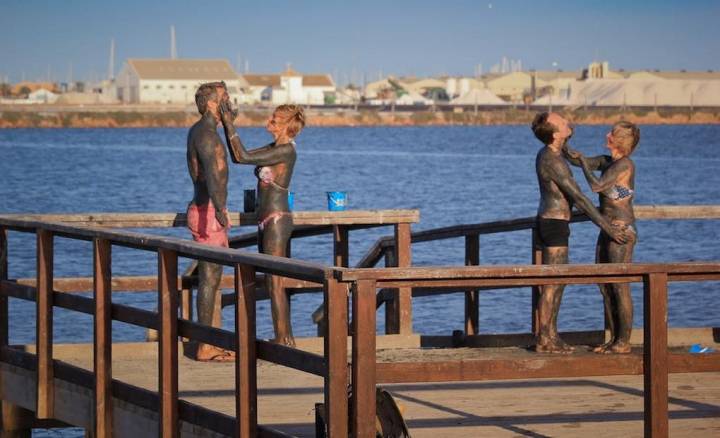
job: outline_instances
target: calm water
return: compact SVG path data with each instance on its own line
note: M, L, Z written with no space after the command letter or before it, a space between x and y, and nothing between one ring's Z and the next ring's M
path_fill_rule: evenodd
M421 220L414 230L466 223L474 223L534 215L538 201L533 161L539 145L527 127L489 127L351 128L308 128L298 137L298 162L292 185L297 211L326 209L325 190L347 190L352 209L420 208ZM185 165L185 129L80 129L34 130L0 130L0 212L181 212L191 197L191 185ZM637 166L636 204L720 204L720 126L645 126L635 158ZM644 221L639 224L640 241L636 249L636 260L642 262L720 260L720 224L712 221ZM717 283L671 284L669 315L671 326L720 326L720 291ZM481 330L487 333L529 331L529 289L482 293L481 298ZM462 327L463 301L462 295L421 298L414 302L415 331L425 334L447 334ZM602 327L602 303L595 286L571 286L566 291L559 323L561 329L594 329ZM481 263L486 264L529 263L530 253L530 231L481 237ZM55 276L92 276L90 243L56 239ZM462 265L464 252L463 239L415 245L412 262L417 265ZM56 310L55 340L59 342L86 342L92 339L90 316ZM10 233L10 277L34 277L34 240L26 234ZM156 260L154 254L114 248L113 269L116 275L155 274ZM34 342L34 306L11 300L11 342ZM597 229L590 223L572 226L571 262L592 262ZM332 244L326 236L297 241L292 252L298 258L329 264ZM297 336L315 333L309 314L320 303L320 294L293 298L294 324ZM231 166L229 209L242 209L242 190L256 185L249 166ZM573 145L587 154L601 154L606 126L578 126ZM392 232L388 228L351 233L351 263L357 262L376 238ZM114 301L154 310L156 296L144 294L115 294ZM118 340L140 340L145 336L142 330L117 323L112 334ZM261 337L271 337L268 302L258 303L258 330ZM270 138L262 129L242 129L241 134L250 146L264 145ZM642 304L641 285L633 286L637 326L641 325ZM145 231L190 238L186 229ZM580 172L575 174L586 193L591 193ZM227 309L223 322L232 328L231 309ZM235 228L233 234L252 230Z

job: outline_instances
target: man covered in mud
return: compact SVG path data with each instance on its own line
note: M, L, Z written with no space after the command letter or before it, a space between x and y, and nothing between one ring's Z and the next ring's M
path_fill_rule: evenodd
M538 153L536 159L536 170L540 193L536 227L542 254L542 264L568 264L569 221L571 217L571 210L574 204L582 211L613 240L622 244L628 240L627 232L618 227L614 227L594 206L592 202L583 194L574 179L563 153L572 130L568 121L558 114L545 112L537 114L532 123L533 134L545 145ZM561 353L569 353L574 350L560 338L557 331L557 320L562 296L564 289L564 285L547 285L542 287L538 310L539 323L536 344L536 352Z
M195 95L195 101L202 118L191 127L187 140L187 162L189 173L194 185L194 198L188 206L187 215L188 226L196 242L219 247L228 247L228 231L230 224L226 208L228 177L227 152L217 132L220 120L219 105L227 91L224 82L202 83ZM199 280L197 303L198 320L202 324L219 328L221 325L220 284L223 266L203 261L198 262ZM206 344L199 343L197 349L195 359L203 361L234 361L234 353Z

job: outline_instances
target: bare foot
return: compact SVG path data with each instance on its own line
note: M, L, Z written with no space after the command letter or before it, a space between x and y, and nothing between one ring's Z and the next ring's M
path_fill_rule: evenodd
M613 343L610 341L591 349L595 353L602 354L607 353L607 351Z
M575 349L561 341L557 342L560 339L551 339L553 340L540 341L536 344L535 349L536 352L541 353L566 354L571 354Z
M554 343L560 346L564 351L569 352L574 352L575 348L567 343L559 337L555 337L557 338L554 338Z
M227 350L222 349L211 345L205 344L199 344L195 358L195 360L199 361L208 362L231 362L235 360L235 352Z
M614 343L609 347L609 353L620 354L626 354L631 352L631 347L628 343L619 341Z

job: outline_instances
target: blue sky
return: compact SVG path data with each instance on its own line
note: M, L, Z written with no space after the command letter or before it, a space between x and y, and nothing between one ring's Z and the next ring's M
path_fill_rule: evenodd
M116 72L128 57L169 57L170 25L176 26L178 56L190 58L226 58L235 65L247 62L252 72L279 72L289 61L297 71L308 73L331 73L341 82L377 79L378 73L399 75L472 74L479 63L486 72L503 57L522 60L523 68L577 70L595 59L608 60L612 68L680 70L720 70L720 0L624 0L529 1L519 0L472 1L409 1L405 0L325 1L276 0L199 2L173 1L3 0L0 4L0 80L7 75L11 81L44 79L48 76L57 81L67 81L71 69L75 80L107 76L110 40L116 39Z

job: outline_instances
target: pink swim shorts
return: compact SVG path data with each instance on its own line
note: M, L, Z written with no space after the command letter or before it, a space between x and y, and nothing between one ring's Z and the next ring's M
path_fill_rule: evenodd
M211 202L209 204L198 206L194 204L189 204L187 212L187 223L194 241L212 246L229 247L228 240L228 231L230 227L229 217L228 220L228 226L224 227L219 223L215 216L215 209ZM227 218L227 210L225 214Z

